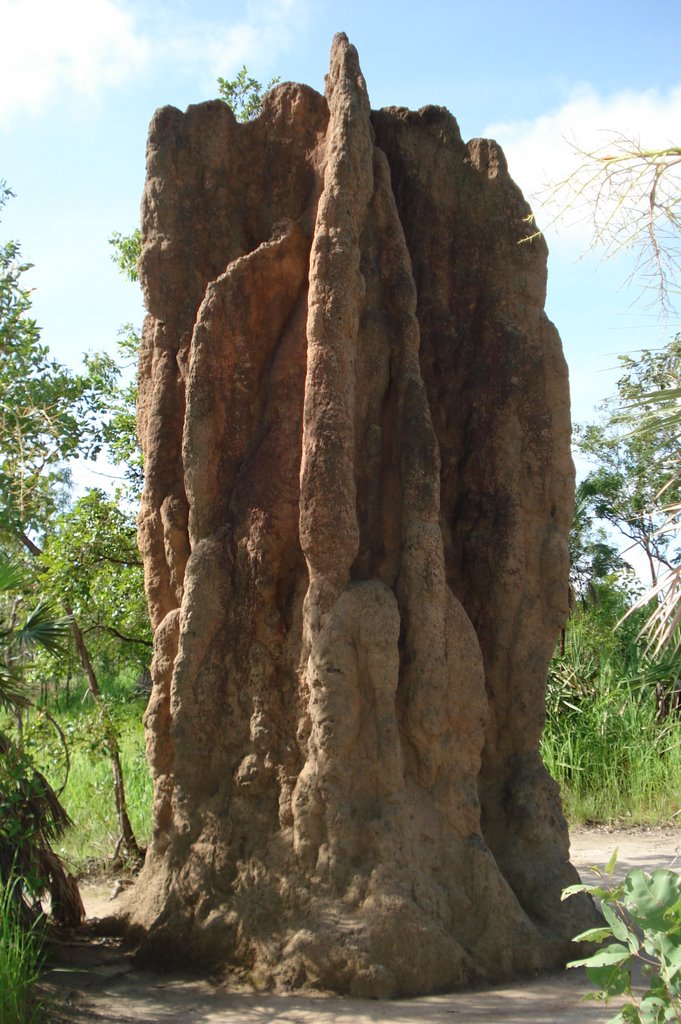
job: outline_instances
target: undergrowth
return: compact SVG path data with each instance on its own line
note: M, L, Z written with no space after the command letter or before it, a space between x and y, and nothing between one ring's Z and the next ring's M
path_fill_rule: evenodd
M58 721L68 748L68 777L60 798L74 824L56 847L56 851L74 872L81 874L105 869L114 856L118 835L113 783L109 758L105 746L105 731L102 707L94 706L90 698L76 692L70 699L50 708L50 715ZM142 719L147 697L135 691L131 682L124 677L115 680L106 687L103 698L109 717L118 735L128 811L133 829L140 845L147 846L151 833L152 785L145 754ZM38 710L29 715L24 726L24 742L35 763L59 790L67 775L67 758L63 743L48 718Z
M39 976L43 960L39 921L30 926L20 920L18 901L13 894L17 881L0 884L0 1024L37 1024L44 1021L43 1008L35 994L35 986Z
M575 615L568 625L564 650L552 662L547 693L547 721L540 750L548 770L561 786L565 813L571 824L588 823L650 824L675 821L681 807L681 721L676 712L660 715L659 693L674 690L681 670L678 655L652 661L637 642L633 626L628 634L602 628L591 611Z

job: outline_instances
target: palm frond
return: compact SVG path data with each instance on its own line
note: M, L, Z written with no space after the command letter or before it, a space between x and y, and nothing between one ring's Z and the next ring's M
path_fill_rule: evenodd
M4 553L0 551L0 592L4 593L17 591L22 589L26 581L26 575L25 571L19 562L11 558Z
M676 652L681 646L681 566L676 566L661 576L657 583L642 595L631 607L621 621L639 609L652 604L653 607L642 632L649 640L649 650L656 655L666 648Z
M24 623L16 631L17 640L26 647L40 647L52 654L58 654L62 652L65 639L70 625L66 619L55 616L54 608L47 602L41 601L29 614Z
M19 707L26 707L30 702L25 690L21 674L17 671L16 664L0 664L0 708L11 711Z

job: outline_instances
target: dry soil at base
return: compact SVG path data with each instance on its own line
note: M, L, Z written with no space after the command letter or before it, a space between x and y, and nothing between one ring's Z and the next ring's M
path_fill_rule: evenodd
M60 1004L60 1020L75 1024L98 1021L102 1024L185 1024L388 1024L530 1024L597 1024L611 1019L616 1007L580 1001L588 988L582 972L569 971L484 990L385 1002L343 999L336 996L314 995L275 996L220 989L203 980L176 974L159 974L135 969L114 944L86 945L68 951L69 970L52 970L45 975L46 986ZM638 865L651 871L662 866L681 871L681 829L636 829L621 831L603 828L578 830L572 833L571 858L585 881L593 881L592 865L603 866L617 847L619 876ZM116 901L109 900L110 886L83 886L84 901L90 918L107 916L116 910Z

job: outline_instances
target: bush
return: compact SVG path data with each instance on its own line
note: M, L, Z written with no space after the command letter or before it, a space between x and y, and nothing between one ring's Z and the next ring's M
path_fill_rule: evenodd
M588 977L598 988L590 998L607 1002L614 997L624 995L630 998L607 1024L661 1024L668 1021L681 1022L681 877L668 869L657 869L650 874L638 868L629 872L621 883L605 885L573 885L563 891L563 900L578 892L586 892L600 900L605 923L602 927L590 929L575 937L574 942L607 943L591 956L568 963L568 967L585 967ZM648 987L639 998L632 992L632 967L641 964ZM612 875L616 861L616 853L600 876Z

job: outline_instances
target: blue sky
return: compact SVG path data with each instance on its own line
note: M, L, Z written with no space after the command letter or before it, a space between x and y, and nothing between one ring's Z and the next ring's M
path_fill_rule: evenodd
M464 138L491 134L504 146L512 174L529 198L547 182L561 180L575 159L566 137L588 148L603 142L606 130L625 131L651 146L679 140L681 133L681 0L658 0L651 5L620 0L555 4L548 2L368 2L331 3L324 0L260 0L214 3L207 0L59 0L0 0L0 69L0 173L17 195L4 211L0 237L20 240L25 258L33 262L34 312L48 345L59 359L77 367L82 351L112 347L120 323L142 319L137 290L117 276L107 239L114 230L126 232L136 226L143 183L146 130L154 109L169 102L181 108L216 95L216 76L233 77L243 63L263 82L274 76L306 82L321 91L333 32L345 31L358 49L373 105L446 105L457 118ZM590 240L589 225L562 222L547 232L550 248L548 312L560 330L571 371L574 419L590 418L595 403L612 391L617 353L658 345L670 331L626 283L632 265L627 255L605 264L595 254L579 260ZM551 219L533 202L541 224Z

